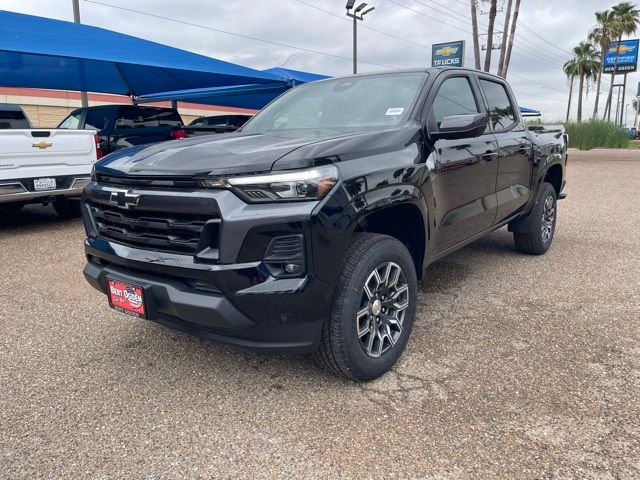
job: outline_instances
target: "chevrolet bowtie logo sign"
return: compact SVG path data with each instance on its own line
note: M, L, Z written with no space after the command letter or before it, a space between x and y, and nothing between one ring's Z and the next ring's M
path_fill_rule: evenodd
M116 191L111 191L109 200L111 204L116 205L122 208L128 209L136 207L139 201L140 195L134 194L129 191L125 190L114 190Z
M43 141L39 141L32 144L32 147L40 149L45 149L51 147L53 144L50 142Z

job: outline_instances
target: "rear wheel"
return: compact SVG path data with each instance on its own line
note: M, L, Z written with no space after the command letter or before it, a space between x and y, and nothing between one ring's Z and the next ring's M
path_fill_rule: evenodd
M60 217L64 219L74 218L79 217L81 213L80 206L80 199L73 199L66 197L59 197L53 202L53 206L55 210Z
M522 220L522 225L526 225L526 229L517 229L525 231L514 231L514 239L517 250L523 253L538 255L544 254L550 248L555 230L557 214L557 203L555 190L551 184L545 182L541 186L537 200L529 216Z
M330 315L323 327L321 346L315 357L320 364L333 373L357 381L367 381L381 376L393 366L404 351L411 332L415 316L417 285L414 263L406 247L396 239L388 236L375 234L357 234L345 257L343 269L338 281Z

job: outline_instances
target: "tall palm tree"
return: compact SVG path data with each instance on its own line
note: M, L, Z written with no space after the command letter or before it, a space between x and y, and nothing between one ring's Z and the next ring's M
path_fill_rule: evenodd
M619 55L623 35L630 35L635 33L640 23L640 12L633 3L625 1L612 7L613 20L612 29L613 38L616 38L617 42L616 56ZM612 94L615 72L615 66L612 74L607 103L608 119L610 119L611 109Z
M583 41L577 46L573 50L575 57L574 59L578 67L579 89L578 96L577 119L579 123L582 119L582 100L585 84L585 80L588 82L592 81L597 74L600 68L599 54L592 44L588 42Z
M595 12L597 22L597 26L589 33L588 40L593 43L599 46L601 63L597 78L595 104L593 114L593 119L597 118L598 113L602 71L603 71L605 54L608 50L612 39L612 31L614 19L614 14L611 10L607 10L600 12Z
M568 61L564 64L563 69L566 75L569 82L569 95L567 107L566 120L567 121L569 120L573 89L575 78L579 74L579 70L578 65L575 58Z

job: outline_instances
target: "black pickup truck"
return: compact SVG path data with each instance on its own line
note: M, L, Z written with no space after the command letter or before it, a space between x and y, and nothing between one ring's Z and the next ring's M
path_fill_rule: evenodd
M129 149L110 155L97 163L84 195L83 215L87 236L85 277L116 310L207 338L263 350L309 352L330 371L361 382L378 377L391 368L406 347L414 323L418 279L429 279L428 264L504 225L514 234L516 249L527 254L544 254L552 243L556 221L556 200L564 196L567 139L561 127L535 133L527 130L509 86L499 77L467 69L437 68L329 79L299 86L273 101L237 132Z
M100 138L100 148L103 153L107 154L123 148L184 138L183 122L178 112L172 108L138 105L102 105L74 110L59 124L58 128L65 129L90 129L96 131Z

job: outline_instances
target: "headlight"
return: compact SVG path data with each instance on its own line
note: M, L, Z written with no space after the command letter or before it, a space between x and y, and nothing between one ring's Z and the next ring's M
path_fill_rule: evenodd
M201 180L204 186L210 188L228 188L236 191L247 200L253 202L316 200L325 196L338 181L338 171L335 166L329 165L310 169L259 175L231 177Z

